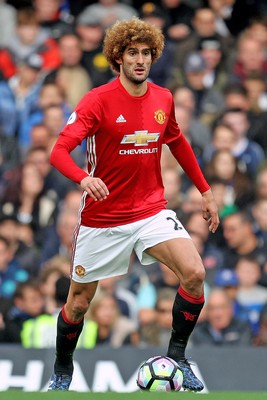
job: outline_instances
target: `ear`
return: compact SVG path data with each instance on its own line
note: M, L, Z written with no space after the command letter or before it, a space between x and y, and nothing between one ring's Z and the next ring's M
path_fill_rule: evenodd
M117 64L122 65L122 59L117 59L115 60Z

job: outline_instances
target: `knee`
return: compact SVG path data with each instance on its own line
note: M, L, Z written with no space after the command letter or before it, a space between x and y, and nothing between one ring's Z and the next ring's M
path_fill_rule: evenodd
M72 317L74 320L78 320L82 318L84 316L88 309L90 304L87 298L84 296L80 294L74 296L71 301L68 302L67 307L71 312Z
M200 264L188 270L186 274L183 278L182 282L181 282L184 288L187 292L197 296L202 294L203 290L204 282L206 274L205 269L202 263L200 263Z

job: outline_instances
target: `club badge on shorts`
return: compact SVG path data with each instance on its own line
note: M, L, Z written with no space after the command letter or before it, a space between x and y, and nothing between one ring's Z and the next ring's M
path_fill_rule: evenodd
M78 277L83 277L85 274L85 268L80 265L79 265L75 267L75 271L76 275L80 276Z

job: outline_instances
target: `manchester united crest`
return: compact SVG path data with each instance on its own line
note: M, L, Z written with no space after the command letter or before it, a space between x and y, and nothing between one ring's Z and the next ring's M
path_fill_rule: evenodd
M75 272L79 277L83 277L85 274L85 268L80 265L79 265L75 267Z
M155 110L154 116L155 120L160 124L163 124L165 122L166 116L165 112L162 110L157 110L156 112Z

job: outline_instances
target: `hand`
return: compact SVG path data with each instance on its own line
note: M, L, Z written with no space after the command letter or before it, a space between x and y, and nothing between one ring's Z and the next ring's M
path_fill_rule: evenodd
M204 219L208 221L209 225L209 231L213 233L217 230L219 223L218 209L216 204L212 193L210 189L209 190L203 193L202 194L202 214Z
M88 176L83 179L80 183L81 187L85 190L94 201L101 201L105 199L106 199L109 194L109 192L106 186L103 181L99 178Z

